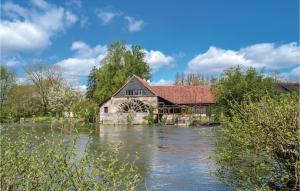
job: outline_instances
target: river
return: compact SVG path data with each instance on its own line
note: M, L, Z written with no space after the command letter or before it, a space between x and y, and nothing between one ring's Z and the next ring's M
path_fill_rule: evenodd
M186 191L201 190L205 191L226 190L232 190L214 178L210 173L214 166L210 158L213 156L215 133L218 127L181 128L174 126L157 126L153 127L143 126L106 126L100 125L92 128L96 128L92 131L93 143L95 147L104 147L109 144L121 143L121 153L133 156L138 153L140 157L136 163L143 175L143 182L138 189L140 190ZM78 151L83 151L90 136L86 127L79 129L79 138L77 144ZM41 125L32 128L38 128L38 131L34 131L37 137L40 133L44 135L48 128L48 125Z

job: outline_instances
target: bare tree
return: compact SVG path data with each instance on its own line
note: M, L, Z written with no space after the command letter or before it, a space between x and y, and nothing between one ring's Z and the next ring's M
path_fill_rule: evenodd
M37 88L42 101L44 112L47 112L48 108L48 99L49 101L48 95L50 87L61 84L63 81L62 71L60 67L56 65L52 65L41 63L35 63L31 65L30 65L25 68L26 76L26 78L32 82Z
M175 77L174 84L174 85L178 85L195 86L210 86L211 82L211 77L199 74L187 73L189 74L181 73L181 76L178 72Z

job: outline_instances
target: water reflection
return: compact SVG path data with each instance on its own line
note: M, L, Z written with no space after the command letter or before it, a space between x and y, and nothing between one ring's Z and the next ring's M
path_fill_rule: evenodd
M136 126L132 127L126 126L98 126L99 136L99 141L102 145L106 144L123 142L122 152L132 154L138 152L141 158L138 163L139 167L145 170L144 182L141 186L140 190L226 190L230 190L209 174L209 167L214 167L208 157L213 155L213 145L214 137L209 134L209 136L198 132L198 129L186 128L180 128L169 126L154 127ZM210 131L209 127L204 131Z
M89 139L92 138L92 144L90 145L92 149L97 149L105 147L110 144L122 143L120 152L125 157L128 153L132 158L135 153L139 153L140 159L136 162L144 177L144 181L138 190L160 190L173 191L177 190L184 191L203 190L207 191L224 190L230 190L209 174L209 168L214 166L209 158L213 154L214 128L208 127L199 129L187 128L178 128L174 126L146 127L148 126L105 126L101 125L99 126L79 129L79 136L76 147L81 156L85 148L88 144ZM33 133L32 136L44 136L50 133L49 125L33 125L29 127L22 127ZM73 134L73 129L66 129L65 138ZM18 133L18 129L11 131L12 138Z

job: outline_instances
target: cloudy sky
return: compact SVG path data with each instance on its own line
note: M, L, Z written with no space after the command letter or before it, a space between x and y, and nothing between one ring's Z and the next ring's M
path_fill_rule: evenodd
M137 44L143 47L146 55L146 59L152 70L152 82L158 84L170 84L177 72L185 72L200 73L206 75L219 75L226 68L238 65L263 69L268 72L276 71L286 78L297 80L299 75L299 50L299 0L254 0L250 1L230 0L226 1L220 0L189 0L167 1L154 0L150 1L130 0L126 1L114 0L95 0L91 1L75 0L64 1L60 0L45 1L41 0L2 0L1 5L0 41L1 51L1 62L16 71L21 80L24 76L23 67L38 61L61 66L68 77L78 79L82 86L85 86L87 75L93 66L97 66L106 53L108 44L116 40L125 40L129 44Z

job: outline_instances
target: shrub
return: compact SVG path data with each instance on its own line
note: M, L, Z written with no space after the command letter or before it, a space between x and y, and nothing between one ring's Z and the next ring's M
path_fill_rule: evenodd
M0 168L1 190L112 190L134 190L140 183L141 177L133 163L124 162L119 159L119 146L112 146L105 150L98 150L91 147L90 138L83 154L78 154L76 147L78 135L73 136L69 134L63 134L68 130L66 127L60 129L60 133L55 132L52 128L50 135L38 136L33 136L35 132L28 132L20 130L12 139L8 132L9 128L5 128L1 127L1 157ZM70 130L76 131L75 128Z
M238 189L252 190L300 190L300 184L299 176L300 168L300 156L299 152L300 148L299 109L299 95L287 94L274 99L268 97L264 98L259 102L255 102L250 99L243 101L241 104L233 103L230 112L232 117L225 117L222 126L219 138L217 142L216 162L218 167L215 173L222 180L226 183Z
M153 125L154 121L154 117L153 110L154 110L152 106L149 106L148 110L147 123L149 125Z

